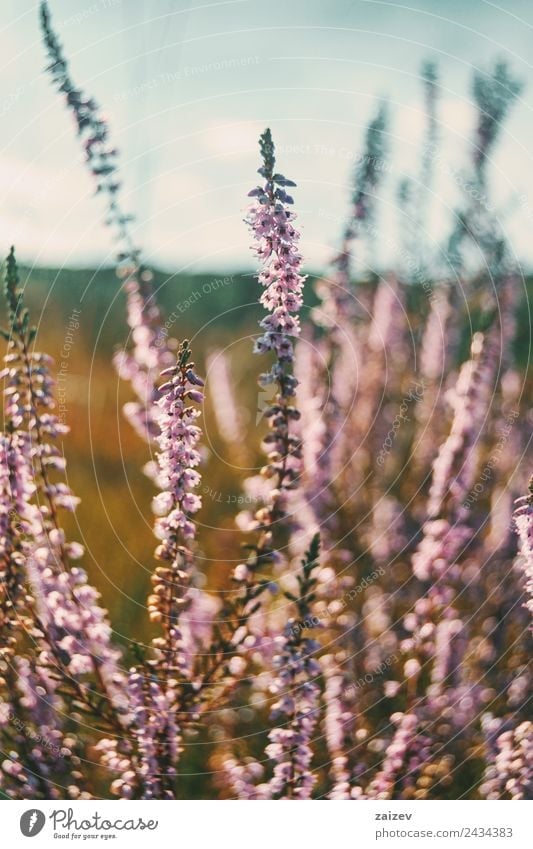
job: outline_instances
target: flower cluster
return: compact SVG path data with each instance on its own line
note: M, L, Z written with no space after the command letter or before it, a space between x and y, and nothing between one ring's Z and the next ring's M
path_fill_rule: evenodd
M247 220L257 244L256 253L263 265L259 280L264 289L260 301L269 313L260 323L264 333L256 342L255 349L257 353L274 352L275 360L270 371L260 376L260 385L264 387L273 384L277 386L277 394L273 403L264 413L270 424L270 432L265 439L269 463L262 473L276 482L271 493L271 504L264 516L257 517L265 526L284 514L284 494L297 486L301 453L300 440L293 432L293 423L298 420L300 414L292 402L298 385L293 372L294 349L293 341L300 333L298 313L302 304L302 291L305 278L300 272L301 256L298 251L299 232L293 227L294 215L289 208L293 201L285 189L296 184L274 171L275 164L274 147L268 128L259 139L263 164L258 171L266 182L249 193L255 199L248 212Z
M533 723L525 721L514 728L501 731L501 722L491 717L486 717L484 722L485 730L489 739L489 745L494 751L494 756L485 773L484 782L481 789L486 799L531 799L533 795L533 771L531 767L533 756Z
M85 571L71 564L83 555L83 548L78 542L69 542L60 524L60 511L74 511L78 501L60 475L65 471L65 461L55 440L69 430L54 414L53 381L49 371L50 358L34 350L35 331L30 325L28 312L24 306L13 248L6 261L5 292L10 323L4 380L6 428L3 439L2 472L4 492L6 497L2 541L3 551L2 614L7 640L2 660L4 681L13 679L15 667L21 696L11 687L11 711L27 715L26 727L50 729L50 739L61 741L62 730L57 720L62 710L57 681L61 681L63 690L89 710L94 710L97 698L104 721L121 730L128 710L124 694L124 678L119 667L120 653L112 641L112 631L96 590L88 584ZM37 775L42 777L50 771L50 758L58 759L58 744L33 754ZM5 763L3 771L18 782L23 775L15 764ZM37 658L26 656L23 646L28 636L38 649ZM55 712L57 719L43 719L42 710ZM48 790L38 780L34 790L47 795Z
M366 129L364 150L355 169L348 218L343 230L340 249L331 260L331 270L327 277L318 281L315 288L320 304L312 311L316 329L308 334L307 345L299 348L297 370L301 377L303 396L315 399L310 411L310 425L304 429L309 443L304 445L302 474L305 480L306 505L302 497L298 510L306 509L319 517L324 543L335 530L335 496L332 492L336 470L346 463L353 448L352 440L346 437L346 429L337 425L348 409L352 409L362 375L358 368L363 356L359 335L355 333L355 323L360 316L360 297L352 284L356 248L372 222L379 188L384 175L387 156L386 136L388 124L388 109L382 102ZM365 370L372 382L376 378L371 367ZM386 307L378 313L387 319L389 311ZM311 357L314 361L308 365L305 361ZM324 327L329 335L324 339ZM316 414L316 405L322 412Z
M152 622L161 622L166 636L156 641L156 645L163 653L165 666L183 669L187 663L179 649L182 638L178 622L189 601L188 587L192 576L192 553L190 547L196 533L193 516L201 507L201 498L195 491L200 483L198 443L201 431L195 422L201 412L192 404L201 403L203 382L195 372L187 340L180 347L176 365L168 368L161 374L166 381L161 387L158 422L160 426L157 482L162 491L153 499L153 508L158 518L155 525L155 534L161 541L155 555L161 562L153 577L153 591L148 600L148 611Z
M475 163L479 175L483 180L487 162L507 114L514 99L519 96L524 85L511 74L507 65L504 61L498 61L490 72L475 72L472 88L475 101L478 108L478 124L476 130L476 140L473 153Z
M305 278L300 274L301 256L298 251L299 234L292 224L296 216L289 209L294 199L286 192L286 188L297 184L274 171L275 163L274 147L270 130L266 129L260 139L260 147L263 163L258 172L265 180L264 184L253 189L248 195L255 199L248 211L247 220L257 244L255 251L264 266L259 275L259 281L265 289L259 301L270 314L259 323L265 332L256 342L256 352L274 351L277 360L272 376L274 383L282 378L281 370L286 363L291 363L293 358L293 338L299 335L300 327L297 315L302 305L302 289ZM289 382L285 390L292 396L294 386Z
M421 735L419 729L420 720L416 712L405 712L391 715L391 722L395 728L394 736L386 750L384 759L380 769L368 788L368 798L381 799L395 798L398 783L402 783L402 791L416 783L416 778L421 766L429 759L430 749L430 741L427 735Z
M275 652L272 660L274 673L270 691L277 698L270 713L274 726L270 732L266 754L274 763L273 775L267 783L260 785L253 791L250 781L242 782L243 766L234 759L228 760L225 765L235 787L241 783L241 798L285 799L306 799L310 797L316 779L311 769L313 733L318 722L320 690L318 682L321 670L315 656L320 644L315 640L303 637L300 629L295 626L310 615L310 600L317 581L313 573L318 564L319 538L316 534L301 564L301 573L297 575L299 596L286 592L286 597L295 605L297 616L288 620L283 632L275 641Z
M526 591L529 597L527 603L529 609L533 617L533 479L529 486L529 494L523 497L518 500L518 505L514 514L514 519L520 542L520 552L522 559L523 566L522 566L526 579Z

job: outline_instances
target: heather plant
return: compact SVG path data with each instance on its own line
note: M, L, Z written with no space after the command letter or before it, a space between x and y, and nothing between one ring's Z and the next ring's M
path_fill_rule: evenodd
M147 470L158 491L152 501L155 553L145 607L149 640L123 644L80 564L86 554L69 529L78 500L68 485L63 444L68 445L68 429L56 414L52 359L38 350L39 337L26 308L13 249L5 262L6 340L3 431L0 440L0 790L7 799L81 798L178 799L191 793L187 775L202 775L203 786L194 795L266 800L357 799L532 799L533 782L529 660L532 604L532 491L524 456L530 446L530 415L524 399L527 378L513 345L524 286L489 200L490 156L520 86L503 63L473 78L476 122L462 208L457 213L443 260L406 238L403 261L382 275L364 275L362 246L379 236L378 202L386 172L389 111L381 104L366 131L363 152L352 178L349 210L338 250L318 283L310 311L292 181L279 172L270 128L259 136L259 182L250 192L246 219L259 267L254 285L263 314L248 369L268 397L254 445L232 377L232 356L210 348L204 388L202 334L190 341L184 317L180 343L169 341L151 281L122 205L116 153L98 105L75 86L44 0L41 21L51 77L70 109L119 246L117 263L124 272L130 341L114 362L137 396L125 411L154 454ZM207 533L223 540L213 503L202 495L208 475L202 414L206 390L213 401L220 438L239 461L262 451L259 474L240 473L239 486L253 508L235 515L243 550L231 536L230 568L221 556L211 564L202 545ZM422 74L427 122L415 208L405 205L418 233L427 207L438 134L436 67L428 62ZM114 573L112 549L105 570Z
M62 478L66 462L55 442L69 429L54 416L53 380L49 372L50 358L35 349L35 333L24 305L13 248L6 261L5 290L10 328L5 333L8 343L4 372L5 426L2 458L6 519L4 530L2 578L2 723L8 741L13 738L14 747L4 753L2 787L9 797L47 798L59 796L58 781L66 781L62 789L73 797L85 792L77 783L80 760L76 754L77 738L68 729L83 722L82 716L86 711L93 721L122 734L128 709L118 649L113 645L111 630L96 590L88 584L85 572L75 564L84 553L80 543L67 541L62 525L61 512L74 510L78 501Z
M506 258L506 242L491 202L487 177L487 169L492 152L500 134L502 126L515 99L519 97L523 87L522 83L514 77L504 61L496 61L493 67L474 73L472 91L476 107L476 126L471 148L471 161L461 180L464 198L462 205L456 211L452 231L449 238L445 257L454 274L461 275L468 257L465 249L468 245L473 249L474 257L472 261L473 268L479 267L479 258L486 258L489 277L497 277Z
M533 611L533 480L529 485L529 491L528 495L519 498L516 510L514 516L516 527L519 538L519 545L520 553L522 558L524 574L526 578L526 590L529 596L527 603L529 610Z

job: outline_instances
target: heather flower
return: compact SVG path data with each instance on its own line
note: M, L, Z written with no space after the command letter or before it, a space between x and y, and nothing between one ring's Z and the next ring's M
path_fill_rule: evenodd
M530 491L528 495L517 500L518 505L514 514L514 521L519 540L519 551L521 562L521 567L524 573L526 579L525 588L528 595L528 599L526 605L533 616L533 478L530 484Z
M274 173L275 160L273 143L270 130L266 130L259 141L264 164L258 171L266 182L249 193L255 200L248 210L247 221L257 242L256 253L262 262L263 267L258 278L264 289L260 302L269 313L260 323L265 333L256 340L255 349L258 353L273 351L277 358L271 372L263 376L263 383L278 383L283 399L294 396L295 383L287 371L293 360L293 338L299 335L300 329L297 315L302 303L302 289L305 278L300 274L301 257L298 251L299 232L292 226L296 216L289 209L293 201L284 188L296 185L280 174Z
M339 659L334 655L327 655L321 659L325 685L323 697L325 708L324 726L331 766L330 770L333 786L328 795L329 799L349 799L351 795L351 772L348 752L352 751L353 745L357 706L354 701L355 688L347 686L347 678L344 667L347 662L346 658Z
M416 785L419 771L430 755L430 739L421 728L420 719L415 711L392 714L391 721L396 728L392 739L385 752L385 756L378 772L369 785L366 792L367 798L374 799L385 799L398 798L398 794L410 789Z
M155 658L131 669L128 679L127 690L131 713L132 750L125 750L123 759L113 740L106 739L100 747L105 764L117 776L112 785L113 792L125 798L175 798L175 785L182 730L177 714L185 712L183 683L190 694L195 691L187 686L194 680L196 655L199 648L208 646L216 604L205 594L191 585L195 572L193 547L196 535L194 516L201 506L201 498L196 492L201 480L197 467L201 461L198 446L201 430L195 423L200 414L196 406L203 401L203 381L196 373L188 342L184 340L178 352L176 364L163 371L157 418L159 426L156 481L161 491L153 500L156 536L160 541L155 553L160 563L152 577L152 592L148 599L148 610L151 621L160 624L164 635L154 638Z
M84 570L70 564L82 557L83 549L79 543L68 541L60 524L61 510L73 511L78 501L61 477L66 464L54 440L69 430L54 414L53 380L49 370L51 359L33 349L35 330L30 327L28 313L23 304L13 249L7 260L5 291L10 322L8 350L4 372L6 428L2 466L7 476L4 483L8 518L5 553L13 601L19 603L25 614L16 624L32 638L36 658L17 657L18 686L22 696L7 685L12 675L12 655L22 647L13 643L13 627L8 638L3 673L13 712L28 729L41 728L55 744L46 749L36 746L28 756L25 769L20 770L18 760L11 761L3 768L15 782L25 781L23 795L56 798L56 789L50 789L47 776L53 771L57 778L66 770L74 782L68 791L71 796L85 796L84 782L73 766L71 750L78 743L67 745L60 718L66 709L63 699L74 699L90 712L97 710L102 723L122 733L127 709L123 693L124 680L119 667L120 653L112 644L112 632L96 590L89 585ZM26 777L31 765L37 784ZM14 621L9 614L4 625ZM57 695L61 681L61 698Z
M392 276L379 282L374 299L372 311L372 318L368 333L368 346L373 351L395 351L398 338L398 305L401 309L397 282Z
M33 586L40 624L53 652L57 654L64 650L65 667L75 674L91 671L98 667L99 674L113 691L116 677L120 680L117 664L119 654L111 645L111 630L98 603L98 593L87 584L84 570L69 567L69 560L76 560L83 555L83 547L78 543L67 542L59 521L59 510L74 511L79 501L56 473L65 471L65 462L54 440L69 430L54 414L53 381L49 371L50 358L29 348L36 334L29 326L28 314L23 306L13 248L7 260L5 291L11 320L10 352L4 373L7 416L16 427L19 444L25 451L23 458L26 464L23 497L31 501L25 506L17 504L23 523L20 530L25 536L22 548L26 572ZM68 651L62 644L63 640L68 643Z
M172 686L163 687L156 677L140 673L136 670L132 670L129 677L128 691L133 707L133 734L136 739L138 758L138 775L143 787L142 798L174 798L173 785L176 774L175 766L179 751L180 736L176 721L176 714L174 706L174 692Z
M28 435L17 430L15 423L6 411L5 432L0 437L0 629L4 643L0 655L4 658L11 654L16 639L15 632L26 627L27 599L24 584L24 555L21 534L32 530L34 516L30 505L35 489L28 458L31 454Z
M200 475L196 469L201 459L197 446L201 433L200 428L194 424L200 413L193 405L203 402L203 381L196 375L187 340L180 347L176 365L165 369L161 376L167 380L160 388L161 397L158 403L160 411L158 417L161 433L157 440L160 450L158 454L159 474L157 480L163 491L154 500L156 512L160 509L167 515L156 523L156 534L163 542L163 551L159 553L162 559L169 559L175 552L176 542L194 539L196 531L191 518L201 507L201 499L195 492L201 480Z
M258 172L265 182L248 193L254 199L246 218L256 242L256 252L262 263L258 278L264 290L260 300L269 314L259 323L264 332L256 342L255 353L273 353L273 363L269 371L260 376L259 383L261 387L276 385L275 399L264 413L270 427L264 442L268 462L260 473L270 484L263 489L264 498L263 505L252 518L240 515L246 529L259 531L257 543L250 544L245 574L238 568L233 577L237 587L221 612L227 622L238 624L237 629L230 632L226 641L232 651L239 650L248 639L257 647L263 648L261 636L250 633L250 621L261 609L260 597L266 588L272 588L267 578L258 581L257 570L264 565L280 561L279 544L283 532L287 530L290 509L294 502L291 497L298 486L301 467L301 443L297 428L301 415L294 402L298 382L294 374L294 353L293 340L300 332L298 313L301 306L304 277L300 272L302 258L298 251L299 234L293 225L296 216L289 208L294 202L285 189L296 184L275 171L274 147L269 129L261 135L259 144L263 163Z
M371 319L367 328L360 331L360 346L361 352L358 362L357 380L349 406L341 407L329 426L330 431L341 430L330 448L331 456L329 462L332 478L336 473L340 478L337 497L350 502L354 494L364 489L363 482L366 476L376 472L376 460L385 456L388 434L393 422L387 424L386 411L382 406L389 393L400 392L400 377L409 362L406 347L406 312L403 301L404 297L401 286L393 273L381 279L377 285L371 307ZM398 422L402 422L404 400L398 402ZM340 378L348 373L349 367L347 363L340 374ZM345 364L339 359L335 368Z
M386 103L381 103L374 118L370 122L366 131L364 152L355 168L350 211L342 236L341 250L332 263L339 273L335 278L331 294L334 301L340 298L341 314L343 310L343 302L349 293L354 241L361 236L371 223L375 211L377 190L383 177L387 152L386 137L388 126L388 111Z
M302 377L305 395L314 394L316 382L322 383L322 393L329 383L320 418L322 425L322 446L316 449L316 472L304 466L306 481L305 498L321 516L325 534L335 526L334 494L336 477L344 467L353 450L353 444L348 436L347 422L353 418L353 408L364 356L359 336L354 331L358 300L351 279L354 261L354 249L357 242L369 228L375 211L377 191L383 176L387 151L385 142L388 123L387 107L381 103L376 115L369 124L366 133L364 151L354 172L352 194L348 219L342 233L340 250L331 261L332 270L328 277L318 282L316 289L321 304L312 312L315 324L327 328L328 334L321 342L320 352L321 360ZM307 440L307 429L302 432Z
M317 325L322 325L330 329L323 354L326 365L321 374L322 382L328 378L327 371L332 384L324 411L326 432L342 430L339 425L345 415L349 415L356 388L355 376L362 361L362 353L358 338L353 331L353 324L357 311L358 299L353 289L351 279L354 260L354 247L371 223L375 211L377 191L383 176L387 150L385 141L388 123L387 107L381 103L376 115L367 127L364 151L354 173L351 203L347 222L343 230L340 250L331 261L332 274L318 283L316 289L321 302L319 307L314 310L313 317ZM320 464L322 477L328 479L336 467L331 457L331 445L326 443L322 452ZM349 403L343 403L337 394L340 390ZM337 436L337 441L342 441L342 432Z
M251 800L264 799L268 797L263 786L257 784L258 780L263 776L264 771L262 765L250 758L246 762L241 763L234 758L230 757L225 760L223 765L224 771L224 776L230 783L235 797L242 800L246 799Z
M153 500L153 507L156 514L155 535L161 541L155 555L161 562L152 579L153 589L148 601L148 609L151 620L162 624L165 636L154 641L165 670L176 669L185 674L189 668L181 627L181 620L191 601L190 584L194 569L192 546L196 535L194 516L201 506L201 498L197 493L201 478L197 468L200 462L198 443L202 432L195 423L200 413L195 406L203 401L203 381L196 373L188 343L184 341L179 349L176 365L165 369L161 376L165 381L160 388L158 423L160 431L157 441L160 450L157 454L158 468L156 479L161 491Z
M478 71L474 73L472 91L477 110L477 122L472 147L471 169L463 177L465 200L463 206L455 212L453 229L448 241L447 258L456 273L465 268L464 243L469 241L473 244L477 254L481 252L484 262L482 269L488 268L492 277L498 276L506 265L508 251L504 233L497 217L492 211L487 192L487 165L503 124L513 103L522 91L522 83L512 76L505 61L498 61L487 71Z
M9 674L12 697L12 706L7 718L8 722L7 731L11 748L1 766L0 785L3 791L9 798L40 799L59 799L64 787L67 798L91 798L91 794L83 788L85 778L80 771L79 742L73 734L66 733L64 727L65 706L58 692L59 688L57 678L33 659L17 656L14 661Z
M480 792L488 800L500 799L529 800L533 799L533 771L532 767L533 751L533 723L525 721L511 728L504 722L486 715L482 723L486 738L489 758Z
M275 638L275 653L273 659L274 676L269 689L277 698L270 711L274 726L269 733L269 742L265 752L274 764L274 773L269 781L257 787L255 796L250 783L245 777L246 773L233 758L226 762L234 787L240 779L242 798L309 799L316 779L311 769L313 733L318 721L320 705L320 688L317 680L322 672L315 656L319 646L316 640L302 636L302 630L297 624L311 617L311 604L317 580L313 574L318 562L319 538L316 534L301 565L301 571L297 576L299 596L286 592L286 597L295 604L297 616L288 619L282 634Z
M511 74L505 61L497 61L492 69L485 71L475 71L473 79L472 91L478 112L477 118L476 137L473 154L477 175L480 182L484 182L486 165L499 134L503 123L514 100L520 95L524 85Z
M493 374L497 364L494 360L494 348L489 339L477 334L472 341L471 358L463 364L455 387L450 396L454 417L449 435L441 447L434 463L423 538L413 558L413 568L416 575L422 580L434 579L444 575L454 567L455 560L472 535L467 521L468 512L463 503L473 483L477 463L479 432L486 413L492 389Z
M297 382L294 373L294 353L293 340L300 332L298 313L302 303L302 291L305 278L300 272L302 258L298 251L299 234L293 225L296 215L289 208L294 202L285 189L296 184L275 171L275 158L271 132L267 129L260 138L260 150L264 164L257 170L265 182L248 193L254 200L248 211L246 220L256 241L256 252L263 266L257 278L264 288L260 301L269 313L259 324L265 332L256 340L255 353L274 353L274 361L271 370L261 375L259 382L262 387L274 384L277 390L274 401L264 413L271 429L264 441L269 463L262 469L262 475L270 480L271 486L266 505L255 513L256 526L261 529L260 541L253 556L256 561L273 558L271 543L274 524L287 516L289 493L297 488L301 467L301 442L295 428L301 414L294 404Z
M424 698L432 712L436 713L441 719L449 722L461 732L468 727L476 715L476 710L479 705L480 685L465 681L464 660L467 649L467 627L460 618L451 618L454 611L450 611L446 619L446 612L436 626L432 635L434 656L431 672L431 681L427 686Z
M474 480L479 447L479 434L489 406L497 364L495 345L496 332L494 325L483 338L480 333L473 338L470 359L462 366L455 388L450 397L454 413L450 433L441 447L435 460L427 507L427 518L422 529L422 538L412 558L414 575L428 584L424 595L415 601L412 612L404 619L404 625L411 635L401 643L402 653L413 661L429 663L431 680L417 703L419 716L436 714L463 730L476 714L479 688L466 685L463 663L468 636L465 625L455 607L457 597L462 589L460 564L475 533L464 500ZM421 676L417 675L407 684L409 693L416 694Z

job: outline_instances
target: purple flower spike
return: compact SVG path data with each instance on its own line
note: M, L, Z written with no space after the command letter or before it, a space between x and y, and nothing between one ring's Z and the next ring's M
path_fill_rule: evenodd
M519 538L519 549L522 563L522 567L526 580L525 587L528 594L527 607L533 617L533 478L529 487L529 494L519 499L517 507L514 514L514 521Z
M265 333L256 340L255 353L274 352L275 360L269 372L261 375L259 382L262 388L272 384L277 387L277 394L265 414L270 426L270 433L265 442L269 462L261 473L272 482L270 498L265 508L256 513L257 524L267 535L273 522L287 516L288 493L297 488L301 465L301 443L294 426L301 416L293 403L298 382L293 374L294 360L293 340L301 334L298 313L302 304L302 292L305 278L300 272L302 258L298 251L299 232L293 226L295 215L287 207L291 201L276 187L278 179L287 180L274 172L275 160L271 131L267 129L260 138L260 148L264 163L258 172L266 179L260 193L248 211L247 221L257 243L256 254L262 261L262 269L257 277L264 288L260 301L270 313L259 323Z

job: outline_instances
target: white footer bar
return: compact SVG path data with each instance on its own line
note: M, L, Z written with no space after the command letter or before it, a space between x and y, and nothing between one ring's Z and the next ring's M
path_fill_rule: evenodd
M487 802L449 801L403 802L332 801L289 802L175 801L137 801L28 802L10 801L2 806L2 846L56 847L71 844L122 847L193 848L199 846L211 849L338 849L387 849L391 847L415 849L475 849L479 847L503 849L531 849L533 845L533 802Z

